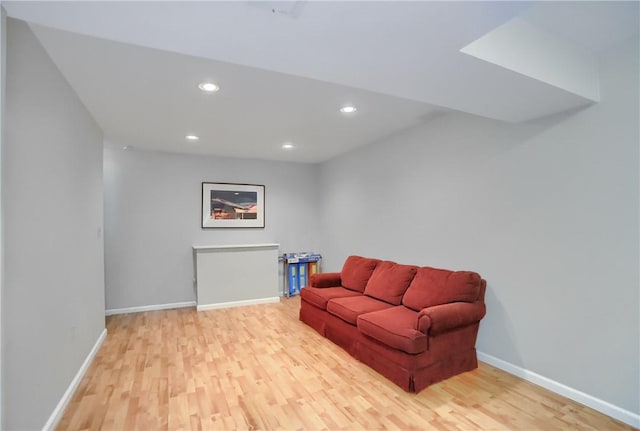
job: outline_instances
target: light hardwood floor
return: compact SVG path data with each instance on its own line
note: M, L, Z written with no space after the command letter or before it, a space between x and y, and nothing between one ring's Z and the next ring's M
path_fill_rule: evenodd
M565 430L569 429L628 430L633 429L602 414L482 363L478 369L429 387L418 394L408 394L297 320L299 297L272 304L198 312L193 308L113 316L107 319L108 336L59 423L58 429L149 430L209 429L221 430L248 429L356 430L361 429L479 430Z

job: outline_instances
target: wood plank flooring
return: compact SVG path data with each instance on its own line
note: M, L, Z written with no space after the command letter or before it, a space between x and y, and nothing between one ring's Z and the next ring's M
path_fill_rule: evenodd
M418 394L408 394L297 320L300 298L290 298L279 303L199 312L192 308L112 316L107 319L108 336L58 425L58 430L168 430L297 429L308 430L409 429L432 430L630 430L634 429L593 410L484 364L476 370L429 387Z

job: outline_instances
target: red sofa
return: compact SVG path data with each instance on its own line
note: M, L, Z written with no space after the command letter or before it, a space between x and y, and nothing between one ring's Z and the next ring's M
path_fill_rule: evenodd
M477 367L475 344L480 321L486 313L484 298L486 283L476 272L456 271L408 265L357 256L349 256L340 273L320 273L311 276L309 286L301 290L300 320L344 349L354 357L382 374L408 392L418 392L431 384Z

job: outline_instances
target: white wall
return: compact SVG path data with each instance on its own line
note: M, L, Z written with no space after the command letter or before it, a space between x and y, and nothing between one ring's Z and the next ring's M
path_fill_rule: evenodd
M26 24L20 21L8 20L7 53L6 131L2 157L2 179L4 236L3 337L4 429L42 429L104 329L103 203L102 196L102 132L57 69Z
M639 388L639 217L638 42L625 45L601 58L602 102L576 112L531 123L511 125L462 114L449 114L404 134L335 159L322 166L322 248L327 270L338 270L348 254L359 254L413 264L476 270L488 280L487 315L481 325L478 350L603 400L637 415L640 407Z
M280 252L313 251L317 246L318 194L317 183L318 167L313 165L198 156L123 149L112 143L105 146L104 166L105 196L105 232L106 306L108 310L132 307L195 301L192 246L264 243L280 243ZM265 229L201 229L201 182L216 182L265 184Z

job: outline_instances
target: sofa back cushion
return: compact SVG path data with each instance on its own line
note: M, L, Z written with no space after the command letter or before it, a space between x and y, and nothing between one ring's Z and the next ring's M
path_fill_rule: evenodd
M375 268L380 261L377 259L366 258L358 256L349 256L344 263L341 273L342 286L348 289L359 292L364 292L365 287Z
M481 278L479 274L469 271L453 271L428 267L420 267L402 299L402 304L416 311L432 306L455 302L475 302L479 297L481 285Z
M415 266L398 264L390 261L383 261L377 265L366 285L364 292L365 295L381 300L394 305L401 305L402 298L419 268Z

